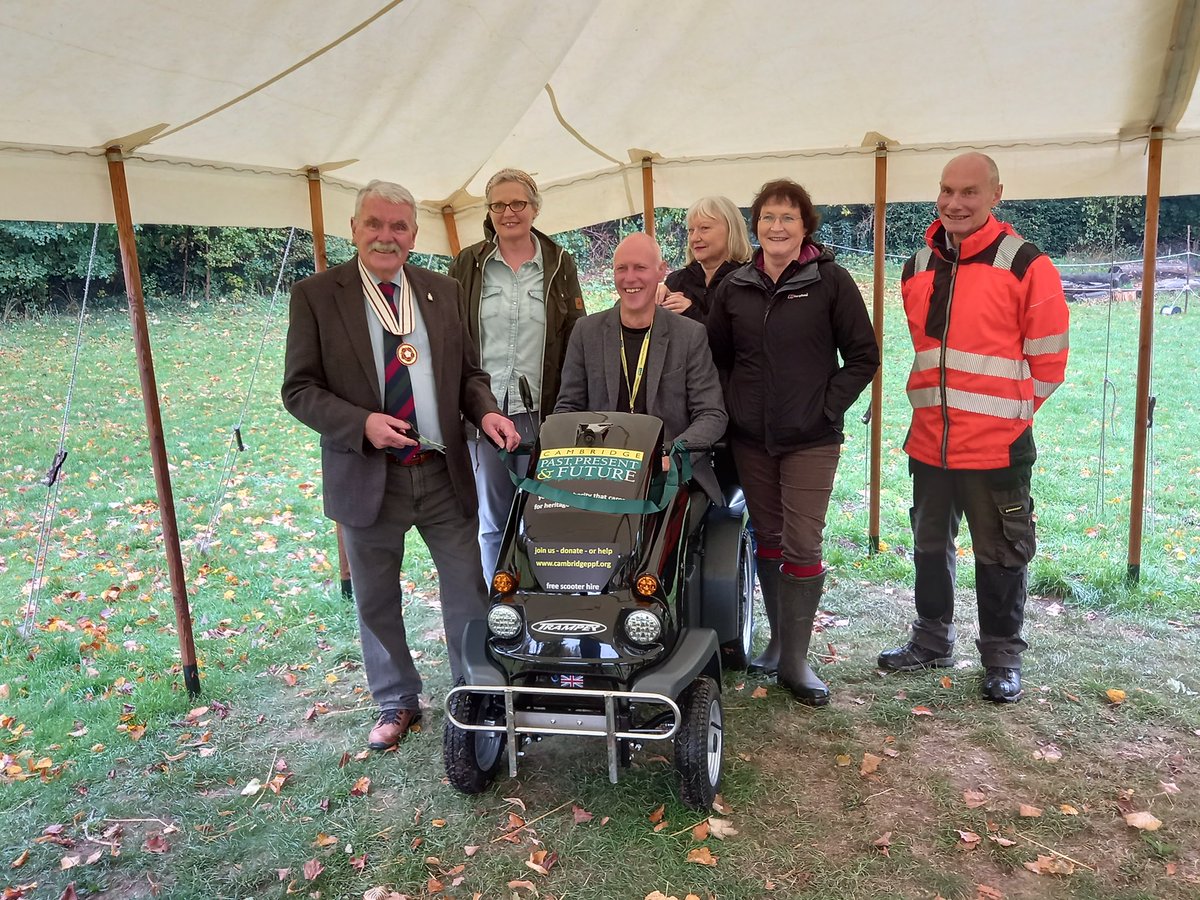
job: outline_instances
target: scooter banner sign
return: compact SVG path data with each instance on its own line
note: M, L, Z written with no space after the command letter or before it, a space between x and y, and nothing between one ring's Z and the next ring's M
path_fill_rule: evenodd
M604 590L620 557L618 544L608 543L584 543L578 544L529 542L529 559L538 582L548 591L597 592Z
M535 477L539 481L571 480L576 481L604 481L633 483L638 479L645 455L643 451L614 448L573 447L543 450L539 456Z

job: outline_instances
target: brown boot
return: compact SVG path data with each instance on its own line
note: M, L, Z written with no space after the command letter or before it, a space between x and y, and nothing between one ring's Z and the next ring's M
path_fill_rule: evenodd
M779 610L781 649L777 678L779 684L788 688L799 702L815 706L827 705L830 698L828 686L816 676L807 661L813 624L820 600L825 579L825 572L815 576L799 578L784 573L780 574Z
M407 709L388 709L382 711L376 724L369 734L368 745L370 749L379 750L388 750L397 745L404 737L411 726L420 720L421 714L419 710Z

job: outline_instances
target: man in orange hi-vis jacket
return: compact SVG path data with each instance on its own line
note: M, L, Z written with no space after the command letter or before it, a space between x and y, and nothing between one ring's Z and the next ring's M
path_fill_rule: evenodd
M991 214L1003 190L995 162L981 153L966 153L952 159L942 172L937 220L926 230L926 245L906 262L902 278L903 301L916 355L906 390L914 412L905 445L912 477L916 612L909 642L879 654L879 667L902 672L951 665L956 634L953 622L957 535L963 514L967 519L974 549L984 699L1012 703L1021 698L1021 654L1028 646L1021 637L1029 562L1035 551L1035 529L1030 484L1035 453L1033 415L1064 379L1068 350L1068 311L1059 274L1047 256Z

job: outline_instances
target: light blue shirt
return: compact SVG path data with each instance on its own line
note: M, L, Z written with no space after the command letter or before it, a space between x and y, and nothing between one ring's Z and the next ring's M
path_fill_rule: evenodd
M431 347L423 316L423 304L429 301L413 291L414 330L403 338L417 350L417 361L408 368L412 384L415 409L416 428L426 438L444 444L438 412L437 395L431 356ZM369 302L364 291L363 297L373 354L376 365L380 399L385 395L384 340L384 329ZM401 288L397 282L395 295L398 301ZM371 276L378 285L381 281Z
M527 412L520 396L519 381L521 374L527 378L535 405L540 397L544 361L546 321L543 256L540 241L534 238L535 255L513 271L497 249L484 261L479 313L480 321L481 366L490 375L492 391L500 408L508 414Z

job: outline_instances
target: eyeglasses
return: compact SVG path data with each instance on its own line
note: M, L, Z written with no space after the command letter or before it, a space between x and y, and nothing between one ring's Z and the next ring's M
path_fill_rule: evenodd
M777 216L770 214L760 216L759 221L760 224L769 228L778 222L785 227L790 227L795 225L800 221L798 217L788 214Z
M493 213L498 214L502 214L506 208L510 208L515 212L520 212L524 210L529 206L529 202L524 200L517 200L508 203L496 201L487 204L488 209Z

